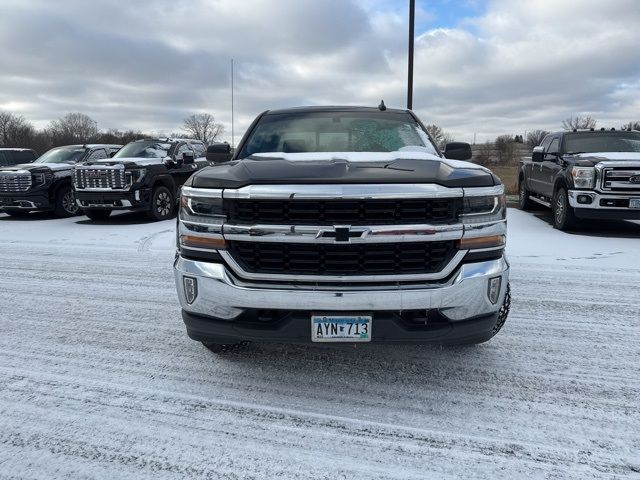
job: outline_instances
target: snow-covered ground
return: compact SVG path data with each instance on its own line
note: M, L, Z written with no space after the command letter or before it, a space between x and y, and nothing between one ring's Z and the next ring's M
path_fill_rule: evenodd
M610 224L602 234L593 228L581 235L561 233L550 227L548 216L509 210L509 250L512 267L513 309L505 328L494 340L482 346L449 348L429 346L303 346L255 345L226 356L215 356L185 335L172 278L174 222L148 223L138 215L122 214L98 226L81 217L61 220L43 214L19 221L0 215L0 479L104 478L109 479L284 478L288 479L561 478L636 478L640 476L640 224Z

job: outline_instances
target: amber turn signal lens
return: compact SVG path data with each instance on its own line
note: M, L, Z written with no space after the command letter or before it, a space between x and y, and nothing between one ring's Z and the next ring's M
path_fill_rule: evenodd
M205 237L190 235L180 235L180 243L182 246L199 248L212 249L222 250L227 249L227 242L222 238L217 238Z
M459 250L489 248L496 247L500 247L505 245L505 235L495 235L493 236L488 236L472 238L465 238L458 240L457 245Z

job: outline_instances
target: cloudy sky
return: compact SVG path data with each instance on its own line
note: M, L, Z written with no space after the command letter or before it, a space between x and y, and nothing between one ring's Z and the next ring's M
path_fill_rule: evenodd
M235 60L235 143L256 114L266 109L300 105L341 104L377 105L382 97L388 106L405 107L408 0L157 0L0 0L0 109L22 114L40 128L67 112L81 111L97 120L100 128L131 128L164 133L178 130L184 116L201 111L213 113L225 126L227 140L231 138L230 59ZM640 0L459 0L417 0L414 109L425 123L437 123L463 141L471 141L475 132L479 141L505 133L518 134L535 128L556 129L566 116L587 112L598 118L600 126L619 126L624 122L640 119Z

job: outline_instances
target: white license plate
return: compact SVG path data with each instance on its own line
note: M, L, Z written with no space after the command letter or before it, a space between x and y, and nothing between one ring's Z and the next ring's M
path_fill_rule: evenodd
M640 209L640 199L630 199L629 202L629 208L636 209Z
M312 315L311 320L311 338L313 342L369 342L371 339L371 333L372 317L367 315Z

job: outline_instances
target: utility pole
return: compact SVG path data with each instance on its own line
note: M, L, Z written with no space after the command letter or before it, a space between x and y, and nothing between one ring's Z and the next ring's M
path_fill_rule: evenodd
M232 57L231 62L231 124L232 138L231 147L234 148L234 92L234 60Z
M409 5L409 36L408 59L408 76L407 105L407 109L412 109L413 99L413 73L414 51L414 40L415 18L415 0L410 0Z

